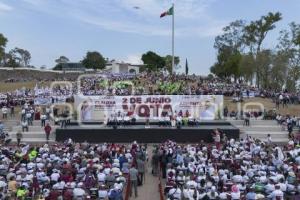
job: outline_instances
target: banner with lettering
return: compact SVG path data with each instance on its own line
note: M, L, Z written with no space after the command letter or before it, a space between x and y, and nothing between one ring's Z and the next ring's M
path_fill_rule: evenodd
M129 116L138 119L160 119L169 115L180 115L184 117L189 117L198 120L213 120L222 118L223 99L223 95L143 95L139 96L75 96L75 107L81 121L102 121L108 118L112 118L116 116Z

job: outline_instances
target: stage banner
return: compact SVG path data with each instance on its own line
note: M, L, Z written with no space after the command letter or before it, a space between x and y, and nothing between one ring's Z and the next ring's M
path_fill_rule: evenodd
M161 119L167 116L180 115L184 117L188 116L197 120L208 120L221 119L223 115L223 95L143 95L139 96L75 96L75 105L80 121L100 121L118 116L131 116L137 119L151 119L149 120Z

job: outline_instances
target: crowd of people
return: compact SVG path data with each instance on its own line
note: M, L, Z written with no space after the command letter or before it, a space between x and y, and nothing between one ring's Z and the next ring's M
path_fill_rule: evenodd
M38 145L20 144L20 146L1 146L0 169L0 199L17 199L22 200L26 199L67 200L82 200L86 199L113 200L122 200L129 180L136 196L138 195L137 186L142 184L145 162L147 158L147 150L145 145L140 145L135 142L129 145L113 144L103 144L75 143L70 139L62 143Z
M250 137L237 141L224 137L217 129L214 134L215 144L208 145L204 143L196 144L182 145L172 141L167 141L159 145L154 151L152 161L153 170L156 175L161 171L161 177L166 179L165 192L168 199L173 200L198 200L203 199L207 200L222 199L238 200L243 199L247 200L264 199L279 200L300 198L300 146L299 141L294 140L290 140L286 146L280 146L269 143L265 143Z
M217 78L211 78L193 75L168 75L163 73L153 72L151 73L142 73L137 75L129 74L114 74L104 73L93 75L86 74L77 80L75 75L71 77L63 79L70 82L70 84L65 84L63 83L56 85L50 90L50 85L45 87L38 85L34 88L21 88L14 91L2 92L0 94L0 107L14 105L24 105L26 102L32 104L43 104L68 101L74 101L74 95L79 93L86 96L101 95L166 95L210 95L208 94L230 96L233 101L241 101L245 98L259 96L257 97L271 98L278 107L282 104L283 108L289 104L295 104L299 103L299 93L291 93L287 91L274 91L266 89L262 89L251 86L245 83L233 83L235 82L221 80ZM58 78L50 81L58 81L62 79Z

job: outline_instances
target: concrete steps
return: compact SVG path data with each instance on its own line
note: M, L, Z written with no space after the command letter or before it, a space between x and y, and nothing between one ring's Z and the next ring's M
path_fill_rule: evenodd
M228 121L241 130L241 134L240 137L243 138L247 136L247 135L252 137L263 141L266 142L268 134L270 134L272 139L273 143L284 144L286 144L289 140L287 131L282 131L282 129L280 125L278 125L276 121L272 120L250 120L250 126L244 126L244 121L242 120L226 120Z
M267 138L268 134L270 134L271 138L278 139L284 139L288 138L288 134L284 132L273 132L267 133L255 131L248 131L244 133L245 136L248 135L254 138L263 139Z
M21 141L21 143L47 143L47 142L46 138L42 139L38 138L23 138ZM54 143L56 142L54 138L49 138L51 139L47 141L50 143ZM15 138L11 140L13 141L11 142L17 142L16 138Z
M252 131L269 132L281 132L281 127L272 125L261 125L249 126L237 125L236 127L242 130L247 131Z
M270 125L274 126L274 125L278 126L277 122L273 120L250 120L250 125L253 126L262 125L266 125L264 126ZM226 120L229 122L233 125L236 126L243 126L244 122L244 120Z
M44 139L46 136L44 132L22 132L23 138L36 138L36 139L40 138ZM16 132L9 132L9 134L11 137L12 138L16 138ZM51 133L50 135L50 139L51 137L55 138L55 134Z
M39 132L44 130L44 127L38 126L29 126L29 131L32 132ZM20 126L14 126L12 129L13 132L17 132L19 130L23 128Z

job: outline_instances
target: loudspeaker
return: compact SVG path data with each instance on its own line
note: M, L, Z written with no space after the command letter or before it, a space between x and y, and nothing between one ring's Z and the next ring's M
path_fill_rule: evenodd
M117 129L118 126L117 125L113 125L113 129Z
M179 123L177 123L177 129L181 129L181 124Z

